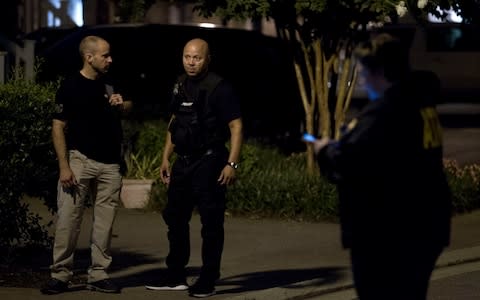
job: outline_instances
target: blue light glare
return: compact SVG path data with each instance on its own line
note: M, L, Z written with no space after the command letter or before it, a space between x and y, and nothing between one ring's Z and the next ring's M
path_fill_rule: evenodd
M373 102L381 98L382 95L377 91L373 88L367 85L366 87L368 98L369 100Z

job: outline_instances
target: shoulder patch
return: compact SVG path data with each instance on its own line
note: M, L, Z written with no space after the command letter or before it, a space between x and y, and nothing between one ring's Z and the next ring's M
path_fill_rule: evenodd
M179 83L175 83L173 87L173 93L174 95L178 95L179 93Z

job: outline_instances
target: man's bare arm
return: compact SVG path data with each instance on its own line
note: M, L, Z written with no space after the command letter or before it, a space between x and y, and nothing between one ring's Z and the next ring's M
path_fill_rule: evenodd
M57 156L60 170L67 168L69 168L65 135L64 130L65 130L66 122L56 119L54 119L52 123L52 136L54 148Z
M65 130L66 122L54 118L52 126L52 137L55 150L58 160L60 173L59 176L59 180L64 188L70 188L76 185L77 183L75 176L72 171L69 164L68 155L64 130Z
M243 123L241 118L240 118L232 120L228 123L229 127L231 136L230 141L230 152L228 160L229 162L233 162L238 163L239 161L241 148L243 141Z

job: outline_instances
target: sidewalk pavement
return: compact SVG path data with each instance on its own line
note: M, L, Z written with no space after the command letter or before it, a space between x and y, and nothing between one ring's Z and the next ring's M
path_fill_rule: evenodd
M239 300L328 299L349 300L355 298L350 275L348 252L342 249L340 244L338 224L328 223L314 223L274 220L227 217L225 224L226 236L222 267L222 276L217 286L217 294L209 299L218 300L222 299ZM160 214L121 208L114 227L112 278L123 287L122 294L106 294L84 290L83 284L77 284L72 292L51 296L41 295L38 289L18 288L0 288L0 299L55 299L84 300L87 296L90 300L101 299L165 299L174 300L191 299L185 291L176 292L150 291L143 288L145 284L160 277L165 267L164 261L168 248L166 237L166 229ZM438 272L449 269L449 265L469 266L466 272L457 271L451 276L465 276L465 274L476 274L476 279L480 279L480 241L478 233L480 226L480 210L453 218L451 245L442 255L438 263ZM80 278L84 278L89 261L88 236L90 225L91 211L87 209L76 255L76 272ZM194 216L191 223L192 252L189 271L189 283L198 275L200 264L200 224L198 216ZM459 294L446 299L467 300L459 295L466 290L460 288ZM444 274L439 280L452 278ZM46 211L42 214L49 220ZM51 263L46 261L45 268Z

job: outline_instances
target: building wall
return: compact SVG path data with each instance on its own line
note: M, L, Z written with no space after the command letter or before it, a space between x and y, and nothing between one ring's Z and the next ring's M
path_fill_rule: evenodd
M219 17L204 18L197 13L193 11L194 4L188 3L181 5L165 0L157 0L146 12L144 22L149 23L172 24L196 24L205 23L214 26L223 26L248 30L260 30L267 35L276 36L274 22L265 20L256 23L249 20L245 21L233 21L225 22ZM67 27L71 27L75 26L74 21L69 17L68 12L69 6L75 0L57 0L60 4L60 8L55 7L49 0L18 0L17 9L18 13L17 22L21 33L28 33L44 27L52 26L51 22L52 14L55 19L54 26ZM112 24L118 21L116 14L116 8L114 0L83 0L83 25Z
M75 24L68 14L69 0L59 0L60 7L56 7L48 0L22 0L17 2L17 28L20 33L27 33L50 26L52 21L54 25L59 24L63 27L68 27L75 26ZM88 0L84 1L88 3Z
M201 24L213 26L224 26L229 28L233 28L249 30L261 30L265 35L276 36L276 33L274 21L264 19L259 22L252 22L251 20L241 21L232 21L224 22L221 18L213 16L214 17L206 18L201 16L197 13L193 11L194 4L188 3L183 6L181 6L162 0L157 0L156 3L147 10L145 18L145 23L172 24Z

